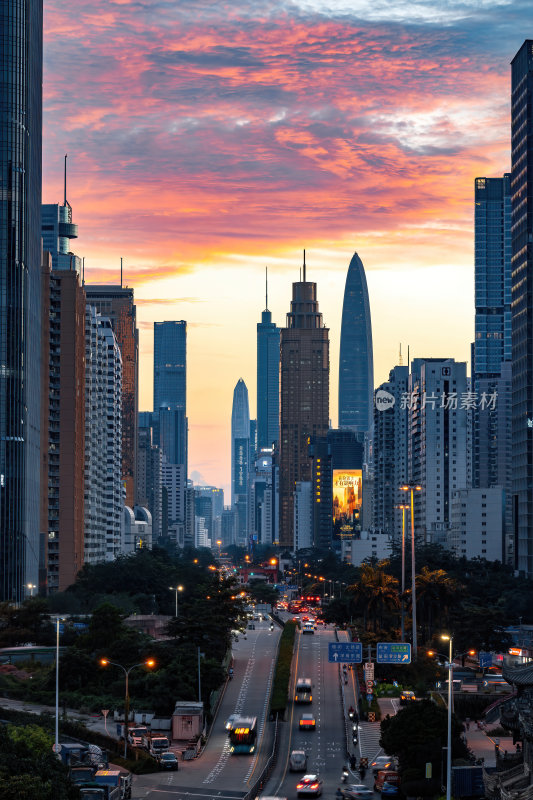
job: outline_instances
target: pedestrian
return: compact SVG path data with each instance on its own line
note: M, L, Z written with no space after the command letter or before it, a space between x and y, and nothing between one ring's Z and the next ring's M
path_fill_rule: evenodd
M466 730L469 731L470 727L470 723L467 719L466 724Z
M353 753L350 757L350 766L352 771L355 771L357 763L357 760L355 755Z

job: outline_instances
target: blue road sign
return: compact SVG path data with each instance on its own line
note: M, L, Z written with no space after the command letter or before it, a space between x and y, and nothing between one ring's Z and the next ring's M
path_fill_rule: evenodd
M411 662L411 645L408 643L386 642L377 643L377 663L386 663L407 664Z
M369 704L371 703L373 698L373 694L367 694L366 696Z
M492 666L492 653L484 652L479 652L479 665L481 669L488 668Z
M328 645L328 663L362 663L362 642L330 642Z

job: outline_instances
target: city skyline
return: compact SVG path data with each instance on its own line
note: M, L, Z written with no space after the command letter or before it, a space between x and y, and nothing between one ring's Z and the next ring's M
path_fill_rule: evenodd
M66 10L56 0L47 6L45 33L44 203L62 199L62 157L69 151L69 194L81 232L75 251L86 258L86 281L96 283L119 282L120 256L124 257L124 282L135 289L140 331L140 409L150 409L153 321L187 318L189 329L190 468L209 483L228 487L229 418L233 385L241 373L250 388L250 405L255 408L255 353L253 332L262 304L264 266L269 266L269 305L274 320L282 319L303 246L308 250L309 277L320 286L321 308L332 331L331 406L334 426L341 310L338 303L349 259L356 249L366 267L372 313L376 385L385 380L396 360L400 341L416 356L450 356L467 361L472 338L473 258L472 186L475 176L499 176L510 168L510 61L523 40L517 33L526 5L505 9L470 2L456 15L451 4L437 11L418 4L385 3L382 17L365 2L352 11L346 3L272 3L259 21L248 3L232 9L221 25L216 3L158 5L138 12L127 3L90 9L75 1ZM453 303L455 323L451 327L445 308ZM71 92L76 85L76 112L72 114Z

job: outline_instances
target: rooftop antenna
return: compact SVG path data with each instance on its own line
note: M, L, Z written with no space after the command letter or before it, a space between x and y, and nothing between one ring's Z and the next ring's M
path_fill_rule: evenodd
M407 365L410 369L410 346L408 345L407 361Z
M401 366L403 365L402 352L402 346L400 342L399 347L399 365Z
M303 282L306 282L306 265L305 252L305 248L303 251Z
M265 267L265 310L269 311L268 310L268 267Z
M84 273L85 269L85 257L83 257L82 260L82 283L83 287L85 283Z
M67 154L65 154L64 159L64 206L65 206L69 205L67 201Z
M120 261L120 285L122 289L123 281L123 259L121 256Z

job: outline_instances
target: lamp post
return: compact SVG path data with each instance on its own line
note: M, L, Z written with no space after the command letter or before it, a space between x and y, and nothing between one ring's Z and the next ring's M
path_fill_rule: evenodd
M125 678L125 711L124 734L124 758L127 758L127 739L128 733L129 711L129 674L134 668L143 666L150 667L155 666L155 662L152 658L145 661L127 668L116 662L112 662L107 659L103 658L100 661L100 665L104 667L110 665L118 667L124 672Z
M453 644L453 637L449 635L444 634L440 636L443 641L449 641L448 670L448 702L447 725L447 765L446 800L451 800L451 765L452 761L451 746L451 733L452 711L453 687L453 656L452 652Z
M402 510L402 526L401 549L401 626L401 641L405 641L405 609L404 605L405 601L404 599L405 589L405 512L410 507L406 504L401 504L395 507Z
M171 590L175 592L175 616L178 617L178 592L182 592L184 587L181 585L179 585L175 587L169 587L169 590Z
M417 659L417 635L416 612L416 592L415 569L415 542L414 519L414 491L422 491L422 487L416 484L409 483L399 488L402 491L410 491L411 529L411 566L412 574L411 579L412 601L412 640L413 660Z
M33 591L36 587L37 588L35 584L30 583L26 585L28 586L27 587L30 591L30 597L33 597Z
M59 750L59 632L60 634L59 625L63 618L57 617L56 620L56 664L55 687L55 742L54 751L58 756Z

